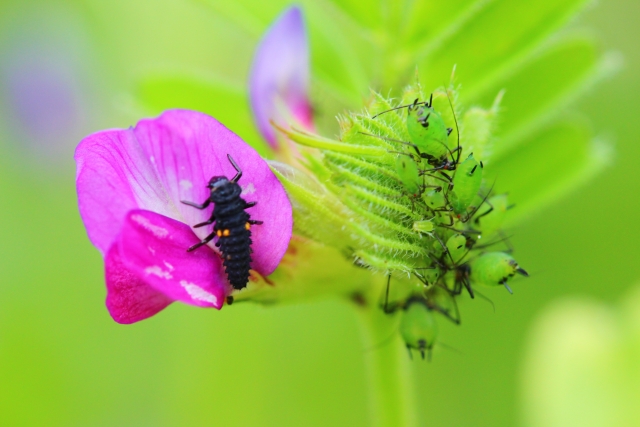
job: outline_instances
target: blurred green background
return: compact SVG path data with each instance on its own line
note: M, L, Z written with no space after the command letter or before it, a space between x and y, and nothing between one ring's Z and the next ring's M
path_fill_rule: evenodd
M113 323L104 307L103 260L87 239L75 203L73 149L82 137L101 128L131 126L141 117L131 94L139 77L155 70L214 72L234 90L248 70L255 41L197 2L172 0L154 1L21 1L1 0L0 13L0 426L262 426L367 425L367 395L362 356L365 352L351 308L337 300L273 307L242 305L216 312L176 304L152 319L128 327ZM615 141L615 163L598 177L513 230L518 259L533 277L514 283L515 295L498 290L487 292L496 304L496 313L484 301L462 301L463 327L442 326L441 340L460 352L437 348L431 363L416 361L413 365L422 422L434 426L510 426L523 424L523 370L531 327L544 308L558 299L576 294L608 302L618 301L640 277L637 246L640 241L640 180L637 105L640 88L640 3L633 1L609 0L584 14L580 20L595 30L606 48L623 52L626 65L617 77L598 86L576 106L591 119L596 133Z

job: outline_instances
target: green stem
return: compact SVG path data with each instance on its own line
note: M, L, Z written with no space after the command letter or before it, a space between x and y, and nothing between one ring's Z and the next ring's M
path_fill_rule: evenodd
M360 315L362 335L365 346L364 360L368 378L368 389L370 405L371 425L377 427L411 427L418 426L412 373L410 367L411 360L397 333L397 325L396 316L386 315L374 305L358 309Z

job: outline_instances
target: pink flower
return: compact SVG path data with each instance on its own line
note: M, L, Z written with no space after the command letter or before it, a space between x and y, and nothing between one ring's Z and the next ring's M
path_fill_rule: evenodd
M249 84L249 92L254 119L261 134L274 149L278 148L276 129L271 125L271 120L280 126L287 127L293 123L306 130L313 130L313 113L308 94L309 90L309 52L307 36L300 8L294 6L283 12L260 41L254 56Z
M236 135L214 119L202 113L183 110L170 110L157 118L140 121L134 129L102 131L87 137L76 148L77 176L76 180L80 213L90 240L104 256L107 293L106 305L112 317L119 323L132 323L152 316L176 300L195 306L221 308L232 289L228 282L219 256L212 242L192 252L185 250L211 233L211 226L193 229L192 225L206 221L210 217L212 207L200 211L179 201L184 200L201 203L208 198L210 190L206 186L212 176L221 175L231 178L236 172L226 157L230 154L244 173L239 183L243 188L242 198L257 205L247 210L251 218L265 222L252 227L252 268L261 275L268 275L274 271L287 249L292 230L292 209L283 188L262 158Z

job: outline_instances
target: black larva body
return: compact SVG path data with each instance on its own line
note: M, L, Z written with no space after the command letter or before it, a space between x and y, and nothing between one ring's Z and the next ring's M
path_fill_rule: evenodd
M184 203L199 209L205 209L210 203L214 203L214 209L209 220L194 226L199 227L214 223L213 232L200 242L186 250L192 251L207 243L217 236L219 240L214 244L219 248L229 283L236 289L245 288L248 281L251 264L251 224L261 224L261 221L251 220L245 209L255 206L256 202L248 203L240 197L242 190L237 182L242 175L242 171L228 154L229 160L238 172L235 177L230 180L223 176L215 176L211 178L207 186L211 191L209 198L200 205L194 202L182 201Z

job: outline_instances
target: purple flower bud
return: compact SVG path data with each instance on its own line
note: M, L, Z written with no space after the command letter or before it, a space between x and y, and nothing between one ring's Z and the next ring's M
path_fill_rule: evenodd
M294 6L285 11L271 27L260 42L254 57L249 84L251 105L258 129L273 148L277 148L276 132L270 122L273 121L282 126L297 122L302 129L313 130L312 110L309 100L309 53L307 36L300 8Z

